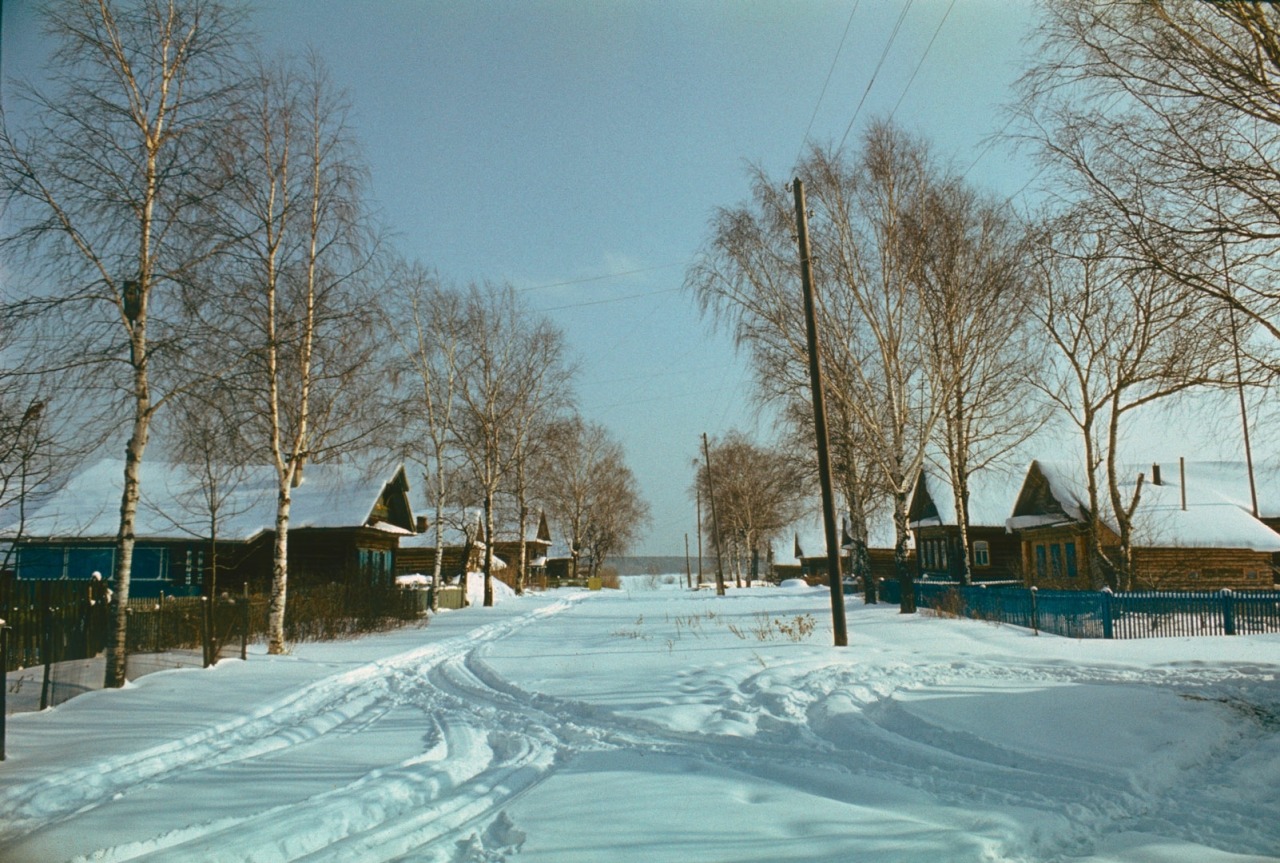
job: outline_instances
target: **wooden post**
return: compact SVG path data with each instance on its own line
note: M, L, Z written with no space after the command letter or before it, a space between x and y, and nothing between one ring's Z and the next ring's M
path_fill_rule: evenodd
M805 198L802 180L797 178L793 181L804 307L806 324L815 432L827 552L829 584L831 598L834 646L840 647L848 645L840 557L840 545L837 532L821 369L819 337L817 327Z
M697 503L697 541L698 563L698 571L697 584L699 588L703 585L703 558L702 535L701 506L701 493L700 488L696 491Z
M242 614L241 661L247 660L247 644L249 635L250 619L249 586L246 580L243 586L243 606Z
M688 589L692 589L692 574L690 562L689 541L687 533L685 533L684 538L686 554L686 585Z
M199 618L201 631L200 631L203 653L203 667L208 668L213 664L210 636L211 629L210 622L211 605L207 596L201 596L201 610Z
M0 681L0 703L0 762L6 760L6 747L5 749L7 707L6 703L8 663L8 629L4 620L0 619L0 675L3 675Z
M156 624L153 630L154 652L159 655L165 645L162 642L162 628L165 623L165 595L163 591L160 591L157 607L157 613L155 617Z
M50 705L51 687L52 643L53 616L51 582L42 582L40 590L42 617L41 657L43 663L43 675L40 704L40 710L46 710Z
M721 540L716 511L713 475L706 432L703 432L703 446L706 463L712 518L716 552L716 591L719 596L726 595L722 564L721 549Z

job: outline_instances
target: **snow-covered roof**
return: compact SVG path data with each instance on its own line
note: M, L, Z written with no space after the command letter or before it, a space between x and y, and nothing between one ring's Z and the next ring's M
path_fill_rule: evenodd
M1209 490L1251 512L1252 506L1247 464L1242 461L1186 461L1185 465L1186 479L1189 496L1200 490ZM1258 500L1259 516L1263 518L1280 518L1280 466L1254 464L1254 477ZM1161 463L1162 482L1166 484L1178 484L1180 477L1179 463ZM1148 481L1151 477L1150 465L1145 471Z
M969 524L976 527L1004 527L1016 501L1023 477L1017 473L996 469L975 471L969 478ZM946 472L933 469L924 469L919 480L937 510L937 515L909 522L912 528L935 525L954 525L958 523L952 483ZM919 485L914 494L920 494Z
M776 561L787 562L796 560L794 553L794 539L798 539L805 557L826 556L825 530L821 513L816 513L797 523L793 528L792 533L781 536L775 545ZM878 513L868 520L868 547L875 549L894 548L896 535L892 519L888 514ZM839 537L843 524L848 522L848 513L842 513L837 516L836 530ZM704 553L710 556L714 555L714 549L704 546ZM913 537L908 533L907 548L913 547Z
M1121 483L1121 494L1126 501L1132 498L1138 474L1145 475L1139 502L1133 518L1133 546L1154 548L1172 547L1235 548L1269 552L1280 551L1280 535L1252 516L1246 475L1242 466L1238 474L1231 470L1228 463L1187 462L1185 506L1176 464L1171 471L1161 465L1161 485L1153 484L1151 466L1125 465L1125 475L1132 478ZM1087 485L1079 468L1062 463L1036 460L1027 471L1027 482L1037 472L1047 481L1050 492L1064 513L1016 511L1006 522L1013 529L1084 520L1087 509ZM1103 522L1114 529L1115 522L1109 502L1103 500ZM1244 494L1224 494L1222 488L1230 489L1234 480L1244 481ZM1216 472L1205 465L1218 465Z
M36 512L27 516L23 531L27 536L42 537L114 538L118 531L123 482L123 461L105 458L75 475ZM292 491L290 529L365 526L387 483L393 480L400 469L375 477L350 465L306 464L301 484ZM182 539L209 536L209 510L196 475L180 465L145 459L140 468L141 495L135 528L137 536L155 539ZM248 466L220 504L218 534L224 539L246 541L275 527L277 484L275 469L269 466ZM379 520L370 526L392 533L407 533L399 527ZM17 524L6 526L2 533L13 535Z

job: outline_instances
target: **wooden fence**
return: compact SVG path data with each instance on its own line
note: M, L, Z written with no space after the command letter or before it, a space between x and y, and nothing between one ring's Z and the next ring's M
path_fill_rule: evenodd
M103 582L71 581L25 581L2 579L0 587L0 666L6 673L28 669L32 673L21 678L28 687L40 687L40 710L101 685L90 680L93 675L102 678L101 659L92 671L84 662L99 658L108 647L111 619L115 607ZM211 601L203 597L130 598L126 607L126 676L131 680L152 670L189 664L209 666L227 654L238 654L244 659L247 642L266 639L269 597L244 593ZM290 590L284 633L288 642L328 640L396 627L406 621L426 618L428 598L424 591L359 588L331 584ZM167 660L134 660L163 654ZM3 691L0 687L0 714L4 711Z

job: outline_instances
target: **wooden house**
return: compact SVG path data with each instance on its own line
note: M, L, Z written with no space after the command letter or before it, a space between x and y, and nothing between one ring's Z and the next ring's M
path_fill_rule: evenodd
M418 573L429 575L433 573L437 554L435 533L422 525L423 531L413 536L401 539L396 566L396 576ZM482 572L484 565L484 542L472 542L469 547L455 535L449 535L441 550L441 576L448 580L456 579L464 572ZM524 540L527 571L531 576L541 576L544 572L551 543L545 519L541 519L535 538ZM505 581L514 581L514 574L520 558L521 540L494 540L494 575Z
M435 534L432 530L401 539L396 563L396 576L418 573L429 575L433 574L437 555ZM471 545L469 549L464 544L445 544L441 550L441 574L447 580L456 579L465 572L478 572L483 570L483 543L478 542Z
M542 575L546 569L548 555L552 544L549 528L545 516L540 516L534 539L494 540L494 554L512 568L518 567L523 543L527 572L532 575Z
M1258 519L1233 495L1223 495L1204 471L1198 483L1195 461L1187 464L1187 478L1184 484L1175 465L1172 479L1167 466L1147 466L1133 521L1132 556L1132 588L1169 590L1272 589L1272 560L1280 548L1280 535ZM1007 524L1020 538L1024 577L1027 585L1060 589L1096 589L1115 581L1111 573L1099 571L1089 549L1086 485L1080 472L1064 464L1036 461L1031 462ZM1101 515L1102 545L1109 556L1118 553L1118 534L1108 506ZM1121 489L1126 500L1131 499L1139 471L1135 466L1126 472L1134 478Z
M180 466L150 460L143 463L130 586L130 596L197 595L214 591L269 588L275 535L276 492L275 469L257 465L229 475L221 487L217 508L212 508L196 474ZM399 539L412 534L414 525L403 468L375 477L344 465L308 464L292 496L288 542L290 584L338 582L391 585ZM109 582L114 576L123 466L119 460L99 461L74 477L22 523L3 531L16 545L15 576L23 580L92 579L96 573Z
M1006 524L1018 490L1017 479L997 471L982 471L971 475L969 483L968 526L971 576L974 582L1020 580L1022 571L1022 554L1019 540L1009 530ZM922 470L913 491L907 520L915 538L917 578L960 581L963 574L963 548L952 483L947 475L938 471Z

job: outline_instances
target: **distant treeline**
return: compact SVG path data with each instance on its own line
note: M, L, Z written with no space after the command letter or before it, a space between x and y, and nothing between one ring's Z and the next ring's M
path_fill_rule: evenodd
M611 557L606 559L606 566L615 569L620 576L676 573L684 573L686 569L686 558L682 556L629 556L627 557ZM703 573L714 572L714 558L703 557ZM689 565L695 575L698 570L697 558L689 558Z

